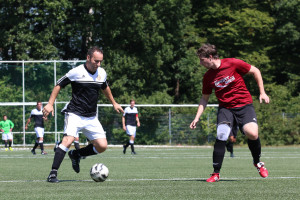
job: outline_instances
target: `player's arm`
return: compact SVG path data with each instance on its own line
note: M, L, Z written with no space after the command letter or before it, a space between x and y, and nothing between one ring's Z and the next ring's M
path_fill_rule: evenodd
M25 127L25 130L29 129L28 128L28 126L31 121L31 115L27 120Z
M110 88L107 84L107 87L103 89L102 88L102 92L106 97L112 104L115 110L119 113L121 112L124 113L124 112L121 106L115 101L110 89Z
M14 124L11 120L10 123L10 131L11 133L14 127Z
M137 126L140 127L140 123L139 118L137 113L136 116Z
M122 116L122 120L123 130L127 131L126 130L125 121L125 116Z
M191 122L190 127L191 129L195 129L198 122L201 116L207 105L210 95L204 94L203 94L198 107L197 113L194 120Z
M60 91L61 87L60 85L56 85L53 89L49 99L48 103L43 109L43 111L42 111L45 118L52 112L52 116L54 116L53 105L55 101L56 97L57 97Z
M262 103L264 99L265 103L269 103L270 102L269 98L265 92L264 87L262 76L260 70L254 66L251 66L251 67L248 73L249 74L253 75L255 80L256 80L257 84L259 88L260 94L260 98L259 96L260 103Z

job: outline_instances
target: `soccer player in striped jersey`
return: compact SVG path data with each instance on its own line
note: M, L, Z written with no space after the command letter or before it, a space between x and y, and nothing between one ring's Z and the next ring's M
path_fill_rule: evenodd
M125 155L127 147L130 145L131 147L132 154L136 154L135 150L134 149L134 142L136 135L136 129L137 125L139 128L140 124L140 123L138 115L138 111L136 107L135 106L135 102L132 98L132 100L130 100L130 106L126 107L123 114L122 119L123 129L127 132L125 133L129 136L129 140L126 145L123 145L123 152Z
M114 99L107 81L107 75L104 69L100 67L103 60L103 51L97 47L93 47L88 50L86 58L86 63L72 69L64 76L58 80L56 86L54 87L49 99L48 104L44 107L43 112L45 117L52 113L53 116L53 104L60 90L69 84L71 84L72 90L72 98L67 106L64 110L65 115L64 132L67 136L63 137L62 143L56 149L51 171L46 181L56 183L60 181L57 178L57 172L67 152L72 162L72 167L75 172L79 173L80 171L79 163L82 156L89 156L98 154L103 152L106 150L107 146L106 134L96 115L97 105L100 90L112 104L117 113L124 112L122 108ZM68 151L79 131L81 131L92 143L81 149Z
M37 102L36 108L31 111L30 117L29 117L25 126L26 131L28 128L29 123L31 122L31 118L33 118L35 123L34 126L34 131L35 129L37 140L36 138L35 144L32 150L31 149L32 154L36 154L35 150L39 145L40 147L42 156L43 155L47 155L47 154L44 150L43 142L44 132L44 120L47 120L47 117L44 117L42 111L42 102Z
M261 151L261 145L258 133L258 127L256 115L253 105L252 97L245 84L243 76L247 74L253 75L253 76L257 83L260 94L259 99L261 104L263 101L268 104L270 102L269 98L265 92L262 76L259 69L241 60L233 58L228 58L220 59L215 45L205 44L198 49L197 53L201 65L208 69L203 78L202 95L195 118L190 125L190 129L195 129L198 122L208 102L210 95L213 89L219 103L219 107L217 117L217 137L214 145L213 160L213 166L214 170L207 182L215 182L220 180L220 172L225 152L226 141L235 123L239 126L240 130L248 139L248 146L251 152L253 159L253 163L260 175L260 176L264 178L268 176L268 172L264 165L264 163L260 161Z

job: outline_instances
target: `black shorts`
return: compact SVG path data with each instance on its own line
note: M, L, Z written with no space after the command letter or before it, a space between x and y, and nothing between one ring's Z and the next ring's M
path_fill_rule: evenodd
M232 131L231 135L232 135L236 136L237 132L237 128L239 128L244 135L242 127L246 124L252 122L257 123L256 113L252 104L249 104L242 107L228 109L228 108L219 107L217 117L217 123L218 125L223 123L227 124L231 127Z

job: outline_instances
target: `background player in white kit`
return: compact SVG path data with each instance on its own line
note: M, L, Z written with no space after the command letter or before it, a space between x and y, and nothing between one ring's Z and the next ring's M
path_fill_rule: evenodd
M42 111L42 102L37 102L36 108L31 111L30 117L29 117L25 126L26 131L28 129L28 125L31 121L31 118L33 118L35 122L34 129L35 130L37 139L36 138L35 144L32 150L31 149L32 154L36 154L35 150L40 144L41 154L43 155L47 155L47 154L44 150L43 142L44 132L44 120L47 120L47 117L44 117Z
M72 162L72 166L75 172L80 173L79 163L82 156L89 156L104 152L106 150L107 146L106 134L96 115L97 106L99 94L99 91L102 90L102 92L112 104L114 108L117 112L124 112L121 106L117 103L116 103L106 80L107 76L105 70L99 66L103 60L103 51L97 47L94 47L88 50L87 55L86 63L79 66L69 71L67 74L57 81L57 85L53 89L48 103L43 110L44 116L48 116L51 111L53 116L53 104L60 90L70 83L72 87L72 98L68 105L64 110L65 116L65 120L64 133L68 135L63 138L62 143L56 149L51 171L46 181L56 183L60 181L57 178L57 172L66 154L78 133L80 130L91 142L91 144L78 150L71 150L68 154Z
M130 137L129 140L126 145L123 145L123 152L125 155L126 151L126 150L129 145L131 146L132 154L136 154L136 152L134 150L134 142L136 135L136 126L140 127L140 122L138 116L138 111L136 107L135 106L135 102L134 100L130 100L130 106L126 107L123 114L122 119L123 128L126 132L126 134Z

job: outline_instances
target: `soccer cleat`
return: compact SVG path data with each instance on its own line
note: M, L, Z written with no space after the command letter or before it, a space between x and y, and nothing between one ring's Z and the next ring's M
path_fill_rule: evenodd
M138 153L134 152L131 152L132 155L136 155Z
M81 172L80 171L79 162L80 164L80 156L76 155L78 156L73 155L74 150L72 150L68 152L69 158L71 159L72 165L73 170L77 173Z
M56 183L58 183L60 181L57 179L57 175L55 174L50 174L47 179L47 182Z
M211 177L210 178L205 181L207 182L218 182L220 178L220 177L219 173L215 173L211 174Z
M126 148L124 144L123 147L123 154L126 154Z
M257 169L261 177L265 178L268 177L268 171L264 166L264 162L260 162L258 163L253 165L257 168Z
M9 147L9 150L12 151L13 151L12 147Z
M32 149L31 152L33 155L36 155L36 153L34 149Z
M43 155L47 155L48 153L44 151L42 151L41 154Z
M5 151L8 151L8 148L5 148Z
M234 155L233 153L232 153L230 153L230 157L232 157L233 159Z

